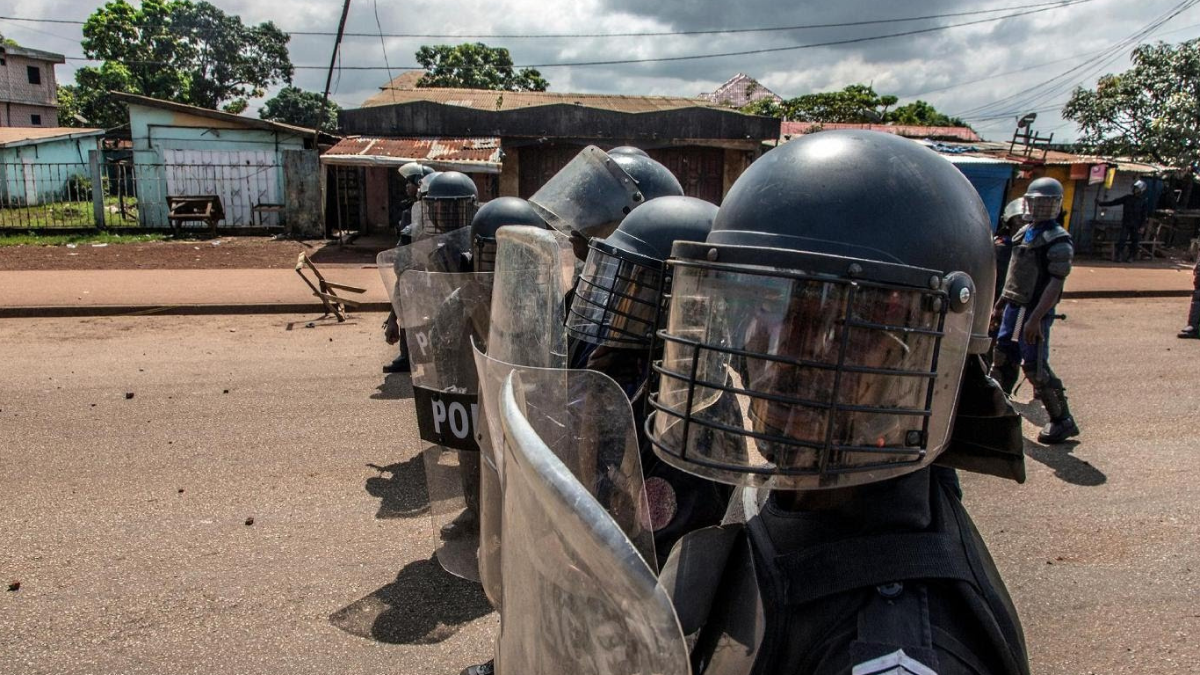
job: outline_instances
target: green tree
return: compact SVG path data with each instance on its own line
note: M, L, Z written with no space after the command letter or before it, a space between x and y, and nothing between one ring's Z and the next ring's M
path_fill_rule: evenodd
M83 28L82 48L87 57L105 62L101 67L84 67L77 71L75 97L80 113L94 125L115 126L124 123L124 113L105 93L110 90L133 93L209 108L223 107L235 113L245 109L247 98L261 96L267 87L282 81L290 83L294 71L286 50L289 36L270 22L246 27L239 17L227 15L209 2L186 0L144 0L138 8L123 0L112 0L90 15Z
M1200 39L1173 45L1162 43L1140 46L1133 51L1131 68L1123 73L1106 75L1100 78L1095 89L1077 88L1063 110L1063 117L1077 123L1079 128L1078 142L1091 151L1110 156L1127 156L1182 168L1194 168L1200 160Z
M863 124L870 123L889 123L934 126L966 126L960 118L952 118L939 112L930 104L921 100L890 110L898 101L897 96L877 94L870 85L854 84L837 91L814 93L788 99L778 103L765 99L757 101L743 107L741 111L750 114L778 117L790 121Z
M265 103L264 107L259 109L261 119L276 121L303 127L320 129L326 131L336 130L337 124L337 114L340 109L338 105L331 101L325 102L321 94L314 92L307 92L293 86L286 86L276 96Z
M957 127L968 126L962 119L949 116L936 110L934 106L922 100L916 101L896 108L887 113L885 120L889 123L908 125L951 127Z
M0 46L7 47L20 47L19 43L14 40L6 37L0 32Z
M451 87L511 91L545 91L549 84L536 69L526 68L515 70L509 51L504 48L493 48L481 43L464 43L456 46L450 45L422 46L416 53L416 61L427 71L417 83L417 87Z

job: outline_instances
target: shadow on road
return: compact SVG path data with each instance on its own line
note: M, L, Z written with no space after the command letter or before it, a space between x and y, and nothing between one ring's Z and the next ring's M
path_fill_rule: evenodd
M409 563L400 572L395 581L369 595L330 615L329 620L334 626L353 635L391 644L433 644L441 642L456 634L461 626L493 612L479 584L450 575L432 558Z
M1046 445L1027 438L1024 442L1024 451L1027 456L1054 470L1056 477L1071 484L1087 487L1092 487L1106 484L1107 478L1105 474L1087 461L1078 458L1070 454L1079 443L1073 440L1054 445ZM1040 427L1048 422L1049 418L1039 401L1027 402L1011 401L1014 408L1024 419Z
M413 395L410 373L389 373L377 387L377 390L368 397L373 400L396 400L411 399Z
M423 457L420 453L408 460L384 466L368 465L380 472L379 476L369 478L366 482L365 489L372 496L381 500L376 519L409 518L427 514L429 506L429 501Z

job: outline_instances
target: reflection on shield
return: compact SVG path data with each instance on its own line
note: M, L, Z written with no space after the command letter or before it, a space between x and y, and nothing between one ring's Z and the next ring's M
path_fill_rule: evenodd
M470 234L468 230L460 230L417 240L412 243L383 251L377 255L376 263L390 300L398 318L403 316L400 300L402 296L397 293L397 283L400 275L409 270L441 272L457 272L463 269L464 254L470 251Z
M407 270L398 278L398 296L403 298L401 324L406 326L418 427L425 446L424 455L432 521L438 561L450 574L479 581L477 554L479 543L479 447L476 440L478 425L478 380L470 345L488 334L493 275L489 274L452 274Z
M498 609L502 600L500 559L502 487L502 457L494 450L501 447L498 408L499 384L512 365L562 368L566 363L566 332L563 322L565 309L564 298L574 279L576 264L566 237L554 231L525 226L508 226L497 231L497 260L494 280L490 329L485 344L477 343L476 364L480 379L480 411L482 475L480 518L480 576L489 599ZM482 350L493 360L506 366L490 366Z
M555 230L584 242L593 237L607 237L629 212L643 201L643 196L632 178L604 151L594 146L588 146L533 194L528 200Z
M669 598L661 588L646 558L591 488L579 478L580 462L570 468L562 450L554 450L539 429L552 429L562 423L562 411L544 405L546 382L537 370L521 370L510 375L502 388L500 405L506 463L504 508L505 538L503 556L505 612L496 660L503 673L551 672L684 674L690 672L687 646ZM579 379L569 390L572 401L624 399L617 384L598 372L572 371ZM604 483L610 501L630 484L604 479L621 472L592 456L583 471L595 484ZM588 414L590 440L598 447L611 447L620 425ZM626 493L624 499L635 503L642 496ZM638 457L635 441L631 455Z

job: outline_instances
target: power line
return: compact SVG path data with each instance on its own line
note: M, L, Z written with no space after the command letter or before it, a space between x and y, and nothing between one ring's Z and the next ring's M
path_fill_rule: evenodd
M987 9L917 16L829 23L803 24L787 26L769 26L742 28L675 31L609 33L502 34L465 34L354 32L345 32L343 37L427 38L446 39L561 39L690 36L795 31L921 21L998 13L1007 11L1040 8L1050 9L1078 4L1078 0L1056 0L1054 1ZM0 16L0 20L59 24L84 25L86 21L76 20ZM321 31L283 31L290 35L307 36L336 36L335 32Z
M779 47L719 53L697 54L669 57L533 64L514 65L513 68L539 68L584 67L685 61L786 52L824 47L863 43L879 40L933 33L961 27L997 22L1011 18L1030 15L1092 2L1096 0L1067 0L1067 2L1055 3L1050 7L1023 11L996 17L886 34ZM388 66L342 66L346 70L390 70ZM166 65L161 62L126 61L125 63L148 65ZM422 66L396 66L396 70L423 70ZM297 65L294 69L324 69L323 66ZM97 61L83 57L68 57L69 61Z
M1103 57L1071 68L1057 75L1018 92L1004 100L993 101L958 113L954 116L972 120L985 120L1006 117L1028 112L1027 108L1042 104L1064 93L1105 68L1121 56L1126 49L1145 39L1168 21L1197 4L1200 0L1184 0L1131 35L1109 47ZM1074 73L1079 73L1079 82L1073 82L1069 77ZM1018 105L1012 102L1022 96Z
M1114 46L1119 43L1115 43L1097 50L1040 63L975 79L961 81L935 89L926 90L914 93L896 94L901 98L912 98L946 91L1022 72L1033 70L1050 65L1077 60L1109 51ZM1158 34L1163 36L1200 27L1200 22Z

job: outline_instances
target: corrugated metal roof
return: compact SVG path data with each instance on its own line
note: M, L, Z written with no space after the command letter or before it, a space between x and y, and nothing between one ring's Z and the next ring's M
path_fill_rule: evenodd
M413 89L388 87L364 101L363 107L410 103L423 101L483 110L499 111L558 104L577 105L599 109L632 113L695 107L715 107L713 103L699 98L560 93L556 92L516 92L470 89L446 88L429 88Z
M700 94L700 98L722 105L740 108L760 99L768 98L776 102L781 102L782 98L745 73L739 73L719 87L713 92Z
M972 142L982 140L975 131L967 127L948 127L882 124L860 124L784 121L781 126L781 132L784 136L793 135L803 135L815 130L861 129L894 134L910 138L941 138Z
M1026 146L1019 144L1012 146L1009 142L993 141L985 141L969 144L961 144L978 154L1012 160L1018 163L1040 165L1105 164L1116 167L1119 172L1142 174L1152 174L1170 170L1171 168L1155 164L1137 161L1127 158L1117 158L1071 153L1054 150L1047 150L1043 159L1043 151L1039 148L1031 148L1026 155Z
M395 166L414 161L427 163L437 168L493 173L499 171L502 158L501 142L499 138L489 137L459 138L392 138L357 136L343 139L321 156L321 162L328 164L368 166Z
M96 136L104 133L104 129L88 128L46 127L0 127L0 147L7 147L30 144L40 141L55 139L59 140L70 138Z

